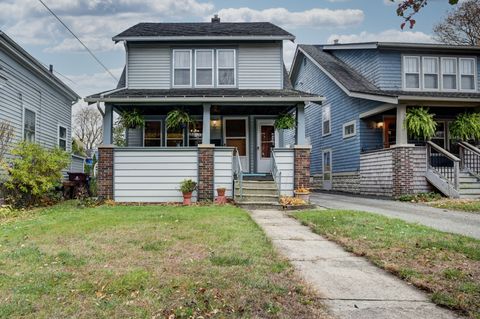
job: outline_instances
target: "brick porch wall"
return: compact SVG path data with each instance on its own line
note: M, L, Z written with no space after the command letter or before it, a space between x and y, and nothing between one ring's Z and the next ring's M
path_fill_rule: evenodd
M97 176L97 180L98 196L104 199L113 199L113 166L114 148L111 146L98 146L98 153L99 155L97 169L98 169Z
M294 189L297 189L301 187L310 188L310 164L311 146L295 146L294 149Z
M392 148L393 172L393 196L396 197L403 195L411 194L415 193L414 162L414 146L398 146Z
M198 145L198 187L197 191L198 195L198 201L214 201L214 145Z

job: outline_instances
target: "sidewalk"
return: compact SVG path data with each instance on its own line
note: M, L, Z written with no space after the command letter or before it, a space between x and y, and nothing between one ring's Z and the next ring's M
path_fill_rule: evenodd
M363 258L349 253L339 246L310 231L308 227L303 226L296 220L287 216L282 211L266 210L251 211L252 218L260 225L279 252L289 259L296 269L311 286L316 289L334 314L341 318L370 319L383 318L422 319L433 318L438 319L459 318L456 314L441 308L430 302L426 294L371 264Z

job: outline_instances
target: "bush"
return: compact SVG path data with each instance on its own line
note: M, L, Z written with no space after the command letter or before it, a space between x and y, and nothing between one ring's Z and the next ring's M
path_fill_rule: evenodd
M54 190L59 188L62 177L62 171L69 165L70 157L68 153L58 148L52 149L46 149L37 144L24 141L19 143L12 151L13 158L10 164L4 163L4 167L8 173L8 177L4 185L7 192L7 201L12 205L16 207L24 207L42 204L46 202L50 199L54 201L59 192Z
M443 197L439 194L434 192L428 192L430 193L426 193L412 194L399 196L398 199L399 201L408 202L430 202L439 200Z
M185 179L187 180L183 180L180 185L180 190L183 194L192 192L196 189L197 185L198 184L194 181L190 179Z

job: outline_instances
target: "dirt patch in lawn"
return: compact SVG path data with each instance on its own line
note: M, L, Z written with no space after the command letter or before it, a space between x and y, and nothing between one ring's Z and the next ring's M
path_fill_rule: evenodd
M470 199L442 199L442 200L426 203L430 206L443 209L462 211L474 213L480 213L480 200Z

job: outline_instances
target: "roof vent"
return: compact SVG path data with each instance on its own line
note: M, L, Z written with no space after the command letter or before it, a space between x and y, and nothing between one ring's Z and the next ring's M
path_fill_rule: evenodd
M339 44L339 39L334 39L334 44L336 44L334 45Z
M219 14L215 14L213 18L211 20L212 23L220 23L221 20L220 19L218 15Z

